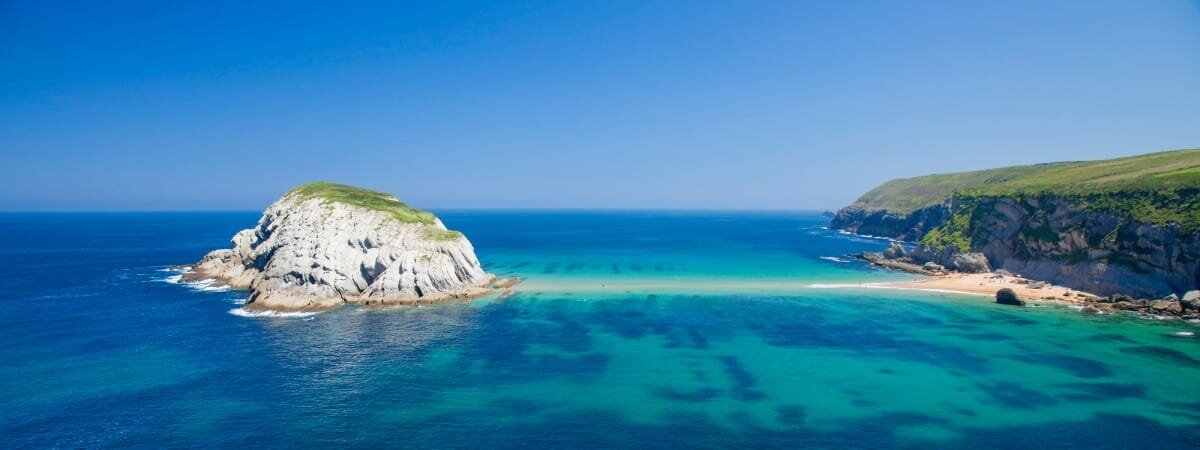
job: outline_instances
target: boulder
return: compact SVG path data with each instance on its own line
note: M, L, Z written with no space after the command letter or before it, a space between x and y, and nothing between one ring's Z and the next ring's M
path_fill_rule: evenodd
M997 275L1004 277L1010 277L1014 276L1012 273L1007 270L1003 269L999 269L994 271L994 274Z
M1183 295L1181 299L1185 301L1195 301L1200 300L1200 290L1193 290L1187 292Z
M1109 297L1110 302L1112 303L1127 302L1131 302L1129 303L1135 302L1135 299L1127 295L1121 294L1114 294Z
M1092 305L1088 305L1081 308L1079 313L1088 314L1100 314L1102 311L1098 308Z
M941 272L945 271L945 267L939 264L932 262L927 262L921 267L924 269L933 272Z
M1029 283L1029 285L1028 285L1030 289L1042 289L1050 286L1050 284L1046 282L1042 281L1036 281Z
M888 248L882 252L883 257L890 259L898 259L906 257L907 253L903 247L897 242L892 242Z
M955 270L968 273L983 273L991 271L991 267L986 257L983 253L975 252L963 253L954 255L951 259L949 266Z
M1024 306L1025 304L1011 288L1003 288L998 290L995 296L996 300L996 303L1001 304L1019 306Z
M1151 310L1157 314L1170 315L1179 315L1182 311L1181 302L1169 300L1157 300L1149 303L1150 310Z
M1120 310L1126 310L1126 311L1138 309L1136 305L1131 302L1125 301L1119 301L1121 302L1116 302L1112 304L1113 307Z
M1175 301L1179 301L1180 299L1177 294L1172 293L1162 298L1162 300Z
M1180 303L1183 308L1187 310L1196 311L1200 311L1200 300L1181 300Z

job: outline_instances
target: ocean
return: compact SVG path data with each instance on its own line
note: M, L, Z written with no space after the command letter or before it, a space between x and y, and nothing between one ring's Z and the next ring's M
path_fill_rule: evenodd
M811 213L506 211L437 211L447 225L468 235L487 271L525 279L514 295L383 310L348 307L316 315L246 316L239 308L246 293L180 282L169 266L194 261L257 221L257 212L0 214L0 448L97 447L713 448L717 447L924 448L1195 448L1200 445L1200 339L1179 334L1197 330L1197 324L1114 315L1084 315L1066 306L1006 307L969 295L845 287L858 283L910 279L908 275L876 270L844 257L847 253L886 248L888 241L825 230L826 219Z

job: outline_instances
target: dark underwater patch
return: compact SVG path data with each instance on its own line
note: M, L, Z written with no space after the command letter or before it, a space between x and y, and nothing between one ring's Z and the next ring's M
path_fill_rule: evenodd
M1200 360L1180 351L1163 347L1151 346L1138 346L1134 347L1125 347L1120 349L1122 353L1141 355L1147 356L1177 364L1185 365L1195 367L1200 367Z
M757 382L756 378L748 371L744 368L740 361L735 357L731 356L720 357L720 361L724 367L727 374L733 381L731 392L735 398L745 401L756 401L765 399L766 395L762 392L755 389Z
M806 417L806 409L800 405L781 405L776 408L777 420L782 424L794 426L804 425Z
M609 355L591 352L592 344L589 329L583 322L572 318L568 311L556 310L545 313L546 320L531 321L525 320L530 311L505 303L489 305L470 338L463 342L463 351L454 365L454 371L461 373L475 373L471 368L479 361L483 362L485 376L489 382L518 381L557 377L588 378L602 373L607 367ZM534 344L556 347L570 354L529 354L529 347Z
M1126 398L1145 398L1145 385L1131 383L1063 383L1055 386L1074 391L1059 397L1072 401L1091 402L1098 402Z
M1091 339L1097 341L1112 342L1116 342L1132 344L1137 343L1125 336L1118 334L1100 334L1092 337Z
M1111 376L1113 372L1109 366L1101 362L1074 356L1042 353L1024 354L1009 357L1027 363L1053 367L1072 374L1081 378L1095 378Z
M954 335L968 339L984 341L1010 341L1016 339L1011 336L1004 334L992 332L967 332L963 333L954 333Z
M543 402L528 399L516 398L502 398L491 402L490 406L500 409L508 413L520 416L527 416L539 413L547 408L547 404Z
M786 405L776 409L776 421L789 427L784 430L770 429L740 415L717 420L709 415L693 411L679 411L663 416L658 424L635 423L623 415L607 411L581 411L533 417L518 426L506 427L502 433L496 433L491 410L445 413L415 421L392 424L393 428L377 437L378 441L360 440L355 443L379 447L395 443L396 436L403 436L411 445L430 447L444 442L447 432L460 437L457 443L472 447L509 448L835 448L1055 448L1122 449L1128 448L1191 449L1200 441L1200 430L1193 426L1169 426L1138 416L1100 413L1087 420L1050 422L1024 426L956 429L958 439L930 441L897 437L897 431L904 427L949 426L947 420L916 413L883 414L845 422L834 430L805 427L807 412L800 405Z
M1017 383L1011 382L999 382L997 383L976 383L977 387L985 392L992 402L1009 408L1030 409L1057 403L1056 399L1047 395L1024 387Z
M850 401L852 405L858 407L867 407L877 405L878 403L874 401L860 398L856 398Z
M692 402L703 402L708 401L719 396L721 392L719 389L711 388L704 388L691 391L682 391L671 388L658 388L653 391L655 396L673 401Z
M993 324L1005 324L1017 326L1024 326L1037 325L1037 321L1017 316L1015 312L1011 311L1006 312L992 312L988 314L987 322Z
M707 338L696 328L689 327L685 329L674 328L670 330L665 330L667 342L663 344L665 348L682 348L707 349L709 345Z
M880 320L863 320L847 323L829 321L829 312L813 306L790 304L770 305L770 310L764 312L762 320L752 321L745 326L763 338L768 344L786 347L835 349L865 355L891 358L934 365L944 368L958 369L973 374L983 374L992 371L986 360L960 348L935 344L926 340L913 338L893 323Z

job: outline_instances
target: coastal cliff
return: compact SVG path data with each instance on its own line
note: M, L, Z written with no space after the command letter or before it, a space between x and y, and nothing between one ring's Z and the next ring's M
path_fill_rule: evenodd
M1004 269L1013 273L1101 295L1122 294L1142 298L1158 298L1187 292L1200 287L1200 150L1182 150L1101 161L1044 164L893 180L874 189L832 218L831 228L918 242L911 256L955 269L955 261L986 259L988 269ZM984 267L977 264L967 271L980 271Z
M391 304L441 300L476 295L487 291L487 286L495 278L483 270L469 241L461 233L449 230L431 213L411 208L389 194L325 182L316 182L294 188L266 209L255 227L238 232L232 239L232 248L211 251L185 273L185 280L211 279L236 289L251 290L246 310L303 311L324 310L348 303L363 304Z

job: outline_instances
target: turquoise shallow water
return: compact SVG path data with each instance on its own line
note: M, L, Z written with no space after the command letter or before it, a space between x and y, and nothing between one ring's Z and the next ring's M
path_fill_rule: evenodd
M828 289L815 286L906 278L835 259L848 252L883 248L887 242L830 232L814 214L506 212L451 211L440 214L448 225L467 233L489 271L526 279L514 296L381 311L351 308L305 317L241 317L231 314L245 294L171 283L167 265L194 260L257 218L252 213L0 215L5 313L0 316L0 442L5 447L243 447L728 447L733 446L858 448L899 447L1108 447L1193 448L1200 444L1200 340L1175 335L1196 325L1125 317L1082 315L1068 308L1004 308L971 296L871 289Z

